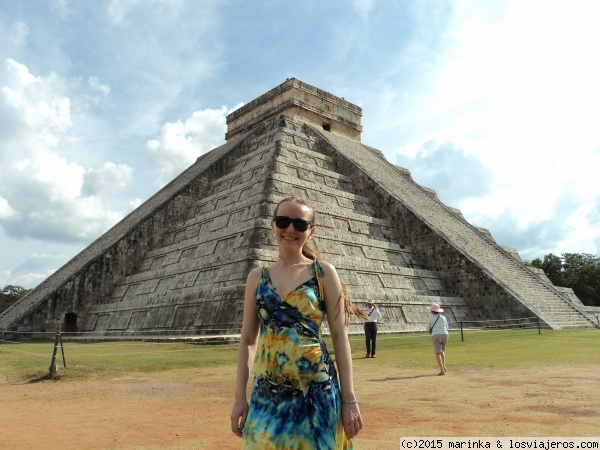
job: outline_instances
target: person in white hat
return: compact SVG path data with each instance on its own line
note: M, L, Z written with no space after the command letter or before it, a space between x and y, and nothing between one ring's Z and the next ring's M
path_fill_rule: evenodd
M444 311L439 304L434 303L428 307L432 315L427 319L426 330L431 334L434 351L436 355L436 359L440 369L439 377L446 374L447 370L445 362L445 348L449 337L447 320L441 313Z

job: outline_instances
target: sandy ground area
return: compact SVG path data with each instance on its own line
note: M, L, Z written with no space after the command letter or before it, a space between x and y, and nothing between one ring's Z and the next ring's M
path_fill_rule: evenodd
M449 368L448 376L438 377L434 366L430 372L413 369L381 367L376 360L367 360L355 365L355 382L365 427L355 440L356 449L398 449L400 436L446 437L600 436L600 378L598 365L566 366L548 366L515 370ZM170 372L155 379L138 377L79 381L44 381L28 384L0 382L0 447L10 449L239 449L241 441L231 433L229 419L235 379L234 368L227 369L226 373L201 368L185 372Z

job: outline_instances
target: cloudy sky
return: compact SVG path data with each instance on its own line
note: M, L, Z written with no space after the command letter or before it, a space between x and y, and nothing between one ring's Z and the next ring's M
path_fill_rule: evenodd
M517 249L524 260L567 252L600 254L600 62L600 3L594 1L364 0L306 0L294 2L271 0L0 0L0 287L9 284L34 287L211 148L224 144L225 115L293 76L363 107L363 142L383 151L389 161L409 169L417 183L435 189L443 202L461 209L469 222L489 229L498 243Z

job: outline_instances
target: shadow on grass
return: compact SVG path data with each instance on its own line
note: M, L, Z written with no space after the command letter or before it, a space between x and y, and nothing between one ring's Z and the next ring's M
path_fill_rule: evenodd
M401 380L416 379L421 378L436 377L439 375L435 374L429 374L427 375L417 375L413 376L397 377L389 377L378 379L374 379L368 380L371 382L379 382L394 381Z
M30 379L31 380L27 381L27 384L31 384L38 383L44 381L50 380L50 378L49 374L45 374L47 375L40 376L36 378ZM53 378L53 380L55 380L59 378L59 377L55 375Z
M35 375L31 375L25 376L21 378L15 379L10 379L7 375L6 380L7 384L12 385L34 384L45 381L50 380L49 374L41 375L37 374ZM54 379L58 378L55 375Z

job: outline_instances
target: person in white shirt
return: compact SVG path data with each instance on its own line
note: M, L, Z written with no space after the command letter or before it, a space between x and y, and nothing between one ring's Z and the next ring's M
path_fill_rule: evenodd
M437 362L440 368L439 376L442 376L446 374L447 370L445 362L445 348L449 337L447 319L441 314L444 310L438 304L434 303L428 308L432 314L428 319L426 326L426 330L431 334L432 341Z
M379 310L375 304L371 302L367 302L364 310L363 311L367 317L364 327L366 342L366 358L376 358L376 341L378 329L378 321L382 316Z

